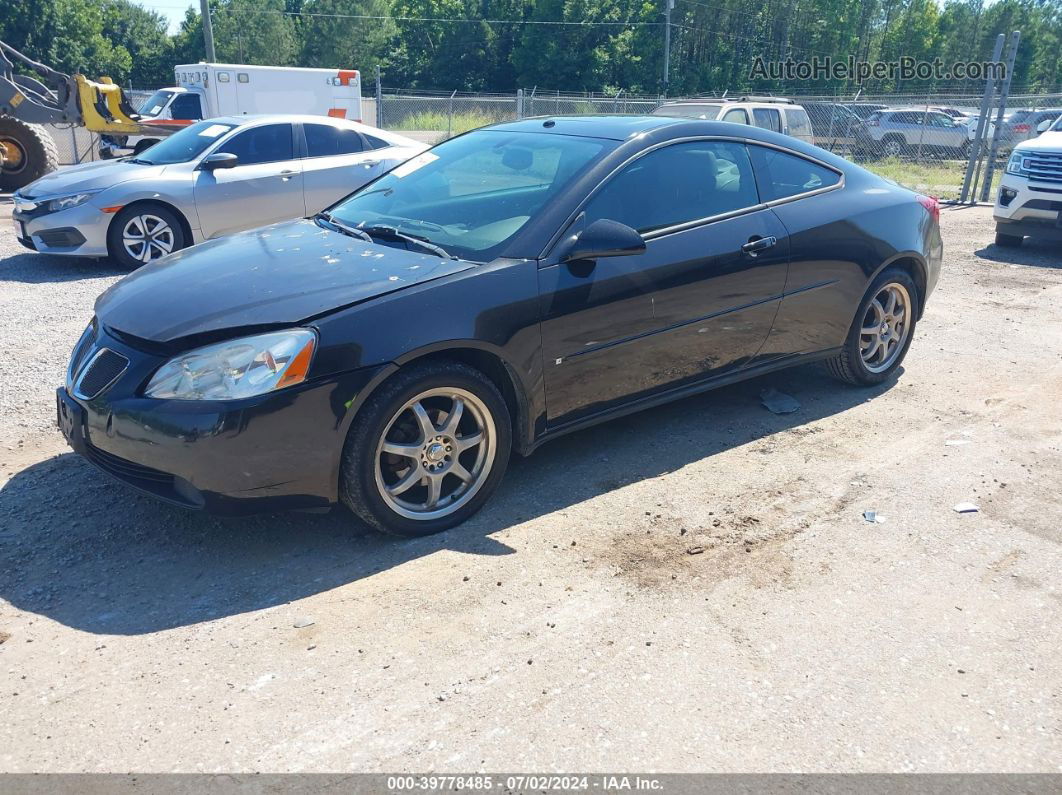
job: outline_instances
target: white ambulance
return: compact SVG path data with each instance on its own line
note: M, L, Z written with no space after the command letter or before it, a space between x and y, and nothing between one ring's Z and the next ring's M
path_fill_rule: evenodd
M363 121L360 71L349 69L325 69L203 63L175 66L175 86L158 90L137 109L141 118L155 126L179 128L200 120L220 116L283 113L315 114ZM131 149L137 154L159 140L146 136L107 136L104 144L116 148Z

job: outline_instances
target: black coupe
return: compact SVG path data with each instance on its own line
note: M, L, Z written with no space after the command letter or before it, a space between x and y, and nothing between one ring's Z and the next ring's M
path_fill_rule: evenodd
M150 494L183 506L221 511L327 508L340 500L373 527L403 535L433 533L461 522L480 508L499 485L512 450L525 455L547 440L589 424L789 365L822 359L839 378L854 385L881 383L898 369L938 276L942 254L937 204L800 140L750 126L650 116L542 118L495 125L454 138L392 170L314 218L269 226L182 250L121 280L101 296L57 394L59 423L73 448L108 473Z

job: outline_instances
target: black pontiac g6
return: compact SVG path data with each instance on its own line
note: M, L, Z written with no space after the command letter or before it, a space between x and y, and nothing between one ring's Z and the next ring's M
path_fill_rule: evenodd
M340 500L374 527L405 536L451 528L479 509L499 484L512 450L524 455L559 433L795 363L822 359L843 382L877 384L899 368L938 276L942 254L937 204L799 140L753 127L659 117L562 117L501 124L462 135L414 158L313 218L273 225L182 250L123 279L101 296L57 395L59 423L74 449L123 482L176 504L225 512L328 507Z

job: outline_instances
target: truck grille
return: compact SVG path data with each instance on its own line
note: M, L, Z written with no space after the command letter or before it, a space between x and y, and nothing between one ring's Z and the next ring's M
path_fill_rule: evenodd
M75 392L80 397L87 399L93 399L114 382L125 370L129 362L127 358L107 348L101 348L93 357L86 366L76 386Z
M1023 156L1023 168L1028 172L1030 180L1058 183L1062 183L1062 153L1032 151Z

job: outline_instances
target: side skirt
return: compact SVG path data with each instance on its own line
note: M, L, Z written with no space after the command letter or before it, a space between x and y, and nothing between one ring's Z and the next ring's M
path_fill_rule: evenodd
M642 398L621 406L611 409L550 429L529 445L526 454L530 454L542 444L570 433L647 409L772 372L829 358L839 353L843 348L838 347L812 353L789 356L749 368L706 379Z

